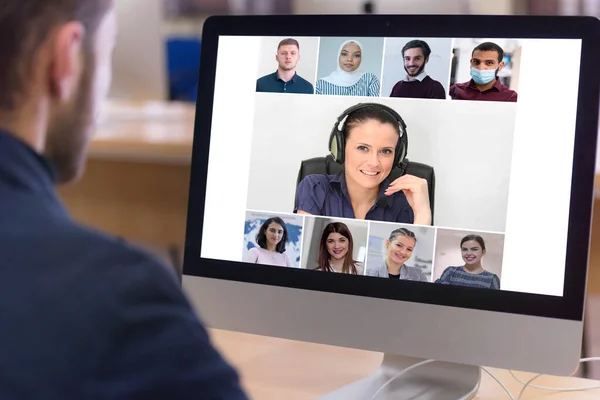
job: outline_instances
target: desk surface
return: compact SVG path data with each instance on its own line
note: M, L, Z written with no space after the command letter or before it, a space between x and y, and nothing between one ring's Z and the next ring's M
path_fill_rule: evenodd
M215 345L238 370L247 393L254 400L303 400L314 399L368 375L377 369L383 356L379 353L258 336L218 330L210 330ZM553 400L568 399L572 400L595 399L600 398L600 390L577 392L557 393L528 388L522 399ZM600 385L600 382L577 378L543 377L534 383L541 386L586 388L585 387ZM505 400L509 397L496 382L486 374L483 374L481 385L476 400ZM491 372L503 382L516 398L522 387L506 370L491 369ZM518 378L527 380L534 375L523 373L517 373Z

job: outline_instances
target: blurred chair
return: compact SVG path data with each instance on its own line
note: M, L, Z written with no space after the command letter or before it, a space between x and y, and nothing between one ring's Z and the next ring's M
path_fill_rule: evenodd
M200 63L200 59L201 39L197 38L183 37L172 37L167 40L167 58L169 89L169 99L176 101L183 101L195 103L197 96L197 82Z

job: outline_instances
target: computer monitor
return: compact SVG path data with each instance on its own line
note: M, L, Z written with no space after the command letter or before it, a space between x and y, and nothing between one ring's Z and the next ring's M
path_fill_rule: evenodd
M214 17L205 22L193 150L183 286L209 327L384 352L384 365L376 374L329 397L369 399L393 373L419 360L440 360L408 371L379 395L423 389L422 398L465 398L478 387L480 365L562 375L574 372L581 354L583 316L593 194L600 83L599 56L600 23L596 18L505 16L322 15L293 16Z

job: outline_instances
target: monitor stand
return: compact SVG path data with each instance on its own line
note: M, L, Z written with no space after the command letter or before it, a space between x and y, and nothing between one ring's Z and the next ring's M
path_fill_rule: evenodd
M391 378L405 369L420 362L426 360L389 354L385 354L380 368L371 375L319 398L321 400L399 400L403 399L418 400L465 400L472 399L478 390L481 376L481 371L480 367L436 361L419 366L406 372L399 377L395 379L373 398L377 391Z

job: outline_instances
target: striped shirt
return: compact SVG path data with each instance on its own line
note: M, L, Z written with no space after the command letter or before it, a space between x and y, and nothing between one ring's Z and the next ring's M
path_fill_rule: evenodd
M361 96L378 97L380 94L380 83L377 77L372 73L367 72L354 84L350 86L341 86L335 85L322 79L319 79L316 84L316 94L333 95L356 96Z
M439 279L434 282L449 285L465 286L492 289L500 289L500 281L497 275L488 271L484 271L478 274L473 274L466 272L462 266L455 267L454 265L446 268Z

